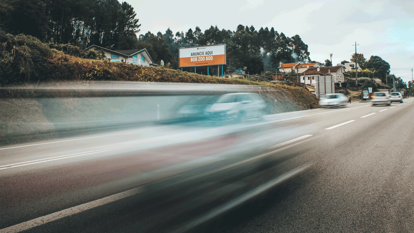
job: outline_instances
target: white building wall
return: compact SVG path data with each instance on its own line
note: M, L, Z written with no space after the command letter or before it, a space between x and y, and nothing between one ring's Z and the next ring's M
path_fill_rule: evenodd
M325 96L326 94L335 93L334 77L330 75L326 75L328 76L316 76L315 79L315 86L314 84L315 89L315 93L316 97L321 98Z

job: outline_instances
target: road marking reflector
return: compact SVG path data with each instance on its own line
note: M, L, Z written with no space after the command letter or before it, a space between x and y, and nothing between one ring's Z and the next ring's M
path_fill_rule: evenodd
M366 115L361 117L361 118L365 118L376 114L377 113L373 113Z
M354 122L356 120L352 120L345 122L328 128L326 128L326 130L330 130L344 125Z
M135 195L142 192L142 188L141 187L135 188L93 201L76 206L66 209L47 215L40 217L21 223L11 226L6 228L0 229L0 233L10 233L21 232L44 224L64 218L73 215L80 213L87 210L91 209L113 202Z

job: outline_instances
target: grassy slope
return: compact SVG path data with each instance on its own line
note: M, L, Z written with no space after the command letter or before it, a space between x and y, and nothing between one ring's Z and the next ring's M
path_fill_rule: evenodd
M147 67L124 63L117 63L105 61L86 59L70 56L55 50L53 56L47 59L46 69L43 71L48 80L63 81L83 81L94 80L117 81L163 82L201 83L222 84L257 85L266 87L270 87L275 89L274 93L267 95L283 102L288 102L294 105L298 109L307 109L319 107L317 98L304 88L300 86L290 86L282 84L276 84L265 82L261 82L239 79L222 78L191 73L160 67Z

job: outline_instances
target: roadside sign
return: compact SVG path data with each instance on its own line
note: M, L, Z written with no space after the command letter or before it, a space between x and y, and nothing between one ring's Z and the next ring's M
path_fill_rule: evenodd
M179 67L196 67L203 66L222 65L226 65L226 45L215 45L211 46L205 46L185 48L179 48Z
M372 87L368 87L368 92L371 93L372 93Z
M363 99L369 99L369 94L367 90L364 90L363 93Z

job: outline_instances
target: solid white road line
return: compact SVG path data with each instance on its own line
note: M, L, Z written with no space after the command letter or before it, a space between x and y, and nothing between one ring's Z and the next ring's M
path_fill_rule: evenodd
M330 130L344 125L354 122L356 120L352 120L345 122L328 128L326 128L326 130Z
M380 110L379 112L383 112L389 110L387 109L382 109L384 110Z
M135 195L142 192L142 189L139 187L106 197L93 201L73 207L63 210L44 216L31 220L11 226L6 228L0 229L0 233L12 233L24 231L47 223L67 217L73 215L77 214L84 211L98 207L109 203Z
M391 109L396 107L394 106L392 107L391 108Z
M106 149L78 153L65 155L61 156L52 157L41 159L28 161L11 164L3 165L0 166L0 170L4 170L19 167L31 165L48 162L59 160L67 159L77 157L94 154L98 153L111 151L120 149L126 147L124 146L120 146L122 147L117 147Z
M13 149L20 148L35 146L42 145L52 144L64 142L75 141L89 139L104 137L107 137L117 135L122 133L116 133L114 134L109 134L97 136L87 137L78 138L62 140L46 142L41 143L27 144L23 145L15 146L0 148L0 151L3 150Z
M377 113L373 113L366 115L361 117L361 118L365 118L376 114Z

